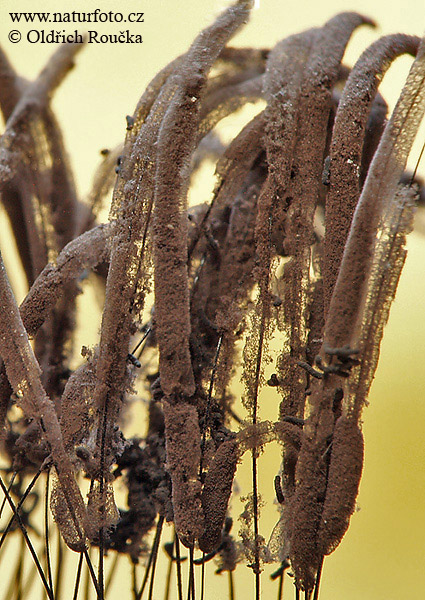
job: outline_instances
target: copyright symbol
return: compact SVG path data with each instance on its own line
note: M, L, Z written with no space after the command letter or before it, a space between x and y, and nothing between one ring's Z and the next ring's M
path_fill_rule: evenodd
M18 43L21 39L21 33L17 30L11 30L8 35L9 40L13 43Z

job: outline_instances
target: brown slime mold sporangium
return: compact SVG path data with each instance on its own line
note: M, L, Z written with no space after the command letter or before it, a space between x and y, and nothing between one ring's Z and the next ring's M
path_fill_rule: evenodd
M34 82L23 82L0 50L0 105L6 125L0 142L0 181L2 197L28 291L18 308L2 258L0 268L0 408L2 453L7 466L0 482L10 514L0 546L15 528L20 531L48 599L60 597L52 575L48 527L57 526L60 557L69 548L79 554L73 598L78 598L82 572L100 600L108 593L115 566L105 575L106 556L128 555L133 569L133 598L153 597L157 563L169 523L172 538L163 545L169 559L165 590L167 599L175 566L178 598L183 598L183 580L188 582L188 598L205 597L204 573L211 558L218 561L218 572L228 572L230 597L234 600L233 571L244 561L253 572L256 600L261 596L261 574L266 562L278 561L279 599L287 569L294 577L295 597L318 598L323 559L338 547L354 513L363 464L362 414L378 362L380 343L406 255L406 235L410 232L420 181L405 174L406 162L425 109L425 45L419 38L399 34L383 37L366 49L352 69L341 63L354 30L373 21L352 11L340 14L321 26L283 39L273 49L233 48L228 43L249 18L253 1L238 0L202 31L186 51L155 75L127 121L124 144L111 151L105 149L87 203L79 200L51 98L84 44L62 45ZM281 514L269 544L261 534L259 480L262 448L271 441L281 444L282 463L269 465ZM91 287L103 303L99 340L95 347L74 348L80 293ZM391 117L378 86L392 62L403 53L415 59ZM250 454L252 484L238 528L234 524L237 467L245 452ZM216 178L211 198L189 207L188 194L201 170L213 161ZM36 528L26 498L43 494L45 550L36 551L27 532ZM253 111L237 135L225 142L219 123L250 103ZM146 431L128 434L128 416L141 396L146 400ZM279 395L274 419L262 421L260 409L267 390ZM237 376L244 384L242 407L236 408L233 382ZM109 223L101 224L99 215L113 188ZM142 584L138 582L139 561L147 559ZM198 591L197 567L203 577Z

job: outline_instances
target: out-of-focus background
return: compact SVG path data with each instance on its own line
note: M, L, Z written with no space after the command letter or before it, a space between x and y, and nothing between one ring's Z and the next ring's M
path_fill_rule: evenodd
M370 396L370 406L364 411L364 431L366 442L366 458L357 511L342 545L325 562L321 595L322 600L375 600L422 599L425 593L425 392L423 351L425 346L425 259L425 236L414 232L409 239L409 254L382 347L380 364ZM80 194L87 195L93 173L100 160L99 149L113 147L125 138L126 114L131 114L146 85L161 67L186 49L200 29L208 24L229 3L222 0L123 0L119 3L108 0L2 0L0 11L0 42L17 70L23 77L34 78L56 46L25 41L29 29L72 33L92 29L102 34L117 34L126 29L143 36L143 44L90 44L77 56L76 65L55 95L53 105L61 124ZM380 35L395 32L423 35L424 20L424 0L397 2L358 0L354 3L343 0L323 0L312 3L308 0L260 0L248 24L234 40L234 44L268 47L290 34L321 24L338 12L354 9L376 19L377 29L361 28L355 32L344 61L351 66L363 49ZM144 23L40 24L12 23L9 13L19 11L67 12L96 10L104 12L144 12ZM380 88L392 108L405 79L411 59L401 58L390 70ZM279 451L276 447L260 465L260 485L265 496L271 499L273 479L279 467ZM253 597L252 573L241 565L236 583L236 596ZM218 576L216 581L208 578L206 598L225 598L227 584ZM278 516L275 506L269 504L263 511L262 532L267 539ZM97 317L89 319L80 343L95 344ZM276 418L278 398L264 399L263 417ZM276 583L271 587L267 581L272 568L266 570L264 598L275 597ZM249 476L249 465L242 465L237 475L242 487ZM423 129L410 160L413 166L425 138ZM21 31L22 41L12 44L7 37L11 30ZM4 559L0 566L0 597L7 565ZM285 598L293 598L292 586L287 577ZM121 580L113 597L129 586ZM15 277L19 299L25 293ZM199 201L207 200L210 189L206 188ZM243 510L240 502L234 512ZM425 173L425 164L419 171Z

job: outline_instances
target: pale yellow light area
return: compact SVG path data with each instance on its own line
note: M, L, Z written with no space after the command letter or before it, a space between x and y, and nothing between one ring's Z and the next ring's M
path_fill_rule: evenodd
M425 238L413 233L409 240L409 254L382 346L380 363L364 415L366 458L357 511L343 543L325 562L320 599L325 600L420 600L425 597L425 381L424 373L425 321ZM143 44L90 44L76 57L76 66L55 94L53 106L61 125L81 196L87 196L101 148L113 148L124 139L127 114L131 114L144 88L160 68L186 49L200 29L208 24L229 2L221 0L124 0L120 2L108 0L1 0L0 42L19 73L32 79L56 47L48 44L30 44L23 39L30 29L96 31L106 34L127 30L143 36ZM326 0L315 2L308 0L257 0L251 21L235 38L234 44L270 47L283 37L323 23L340 11L355 10L373 18L379 27L375 30L364 26L355 33L346 54L346 62L351 65L365 47L381 35L396 32L423 35L425 8L423 0L392 2L385 0ZM144 12L144 23L60 23L45 25L11 23L10 11L92 11L96 8L103 11ZM272 443L260 460L260 489L267 504L262 511L261 532L267 539L279 516L273 503L273 479L279 468L280 449ZM411 59L401 58L391 69L381 87L382 94L393 106L407 73ZM95 344L99 319L98 303L92 297L85 307L84 321L78 335L78 344ZM243 565L237 569L236 598L254 599L252 572ZM208 574L205 600L224 600L227 596L227 576L214 577ZM261 396L261 418L276 420L279 398L267 389ZM109 597L124 600L131 584L129 571L126 567L119 575ZM277 583L268 579L274 567L266 567L263 579L263 600L277 597ZM250 465L246 460L238 469L238 482L244 494L249 493ZM156 598L161 598L166 564L161 550ZM0 597L4 595L3 581L9 579L7 560L0 563ZM15 45L8 41L8 34L13 28L22 32L23 40ZM71 598L75 566L64 587L64 598ZM292 582L286 577L284 599L294 598ZM424 139L423 128L412 154L414 163ZM235 497L232 509L238 515L244 505ZM211 189L207 188L199 195L199 202L208 199ZM17 275L18 295L22 297L22 279ZM18 543L7 552L20 550ZM1 251L7 253L2 236Z

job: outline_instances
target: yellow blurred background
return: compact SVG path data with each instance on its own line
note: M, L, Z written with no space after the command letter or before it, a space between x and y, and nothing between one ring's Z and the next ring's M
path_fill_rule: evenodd
M418 600L425 597L425 427L424 379L425 237L416 233L409 238L409 255L382 345L381 360L364 417L366 456L358 508L345 539L332 556L326 559L320 596L322 600ZM118 3L110 0L1 0L0 41L19 74L32 79L56 47L48 44L11 43L7 36L11 29L20 30L24 38L27 30L46 26L13 24L8 14L12 11L89 11L99 7L102 11L144 12L144 23L123 26L113 23L88 25L58 24L57 30L94 29L102 33L118 33L125 28L143 36L143 44L90 44L78 55L76 67L68 76L55 95L53 105L62 127L81 196L88 194L93 173L100 160L99 149L114 147L125 135L125 115L131 114L146 85L161 67L186 49L200 29L209 23L220 10L230 3L223 0L122 0ZM308 0L261 0L248 25L234 40L234 44L270 47L282 38L312 26L321 25L338 11L355 10L376 19L377 30L364 27L355 33L344 61L351 66L362 50L380 35L395 32L423 35L425 7L423 0L408 0L396 3L385 0L324 0L313 3ZM279 467L279 450L276 446L260 462L261 489L270 504L263 509L262 532L267 539L278 516L275 508L271 503L273 478ZM412 60L401 58L391 69L381 87L384 97L393 106ZM239 566L235 597L254 598L252 573L245 567ZM206 599L225 600L228 584L222 576L208 579ZM263 418L276 418L278 399L263 396ZM277 596L277 584L268 582L271 567L265 571L263 599ZM122 580L121 576L110 597L123 597L130 584ZM249 465L242 465L237 475L242 487L249 476ZM425 138L422 133L412 155L413 165ZM4 559L0 567L0 597L7 566ZM287 577L285 599L293 598L293 587ZM87 324L86 334L90 338L97 332ZM243 505L235 499L234 511L240 513ZM70 583L64 597L72 598L72 583ZM21 297L24 291L21 287L16 294Z

